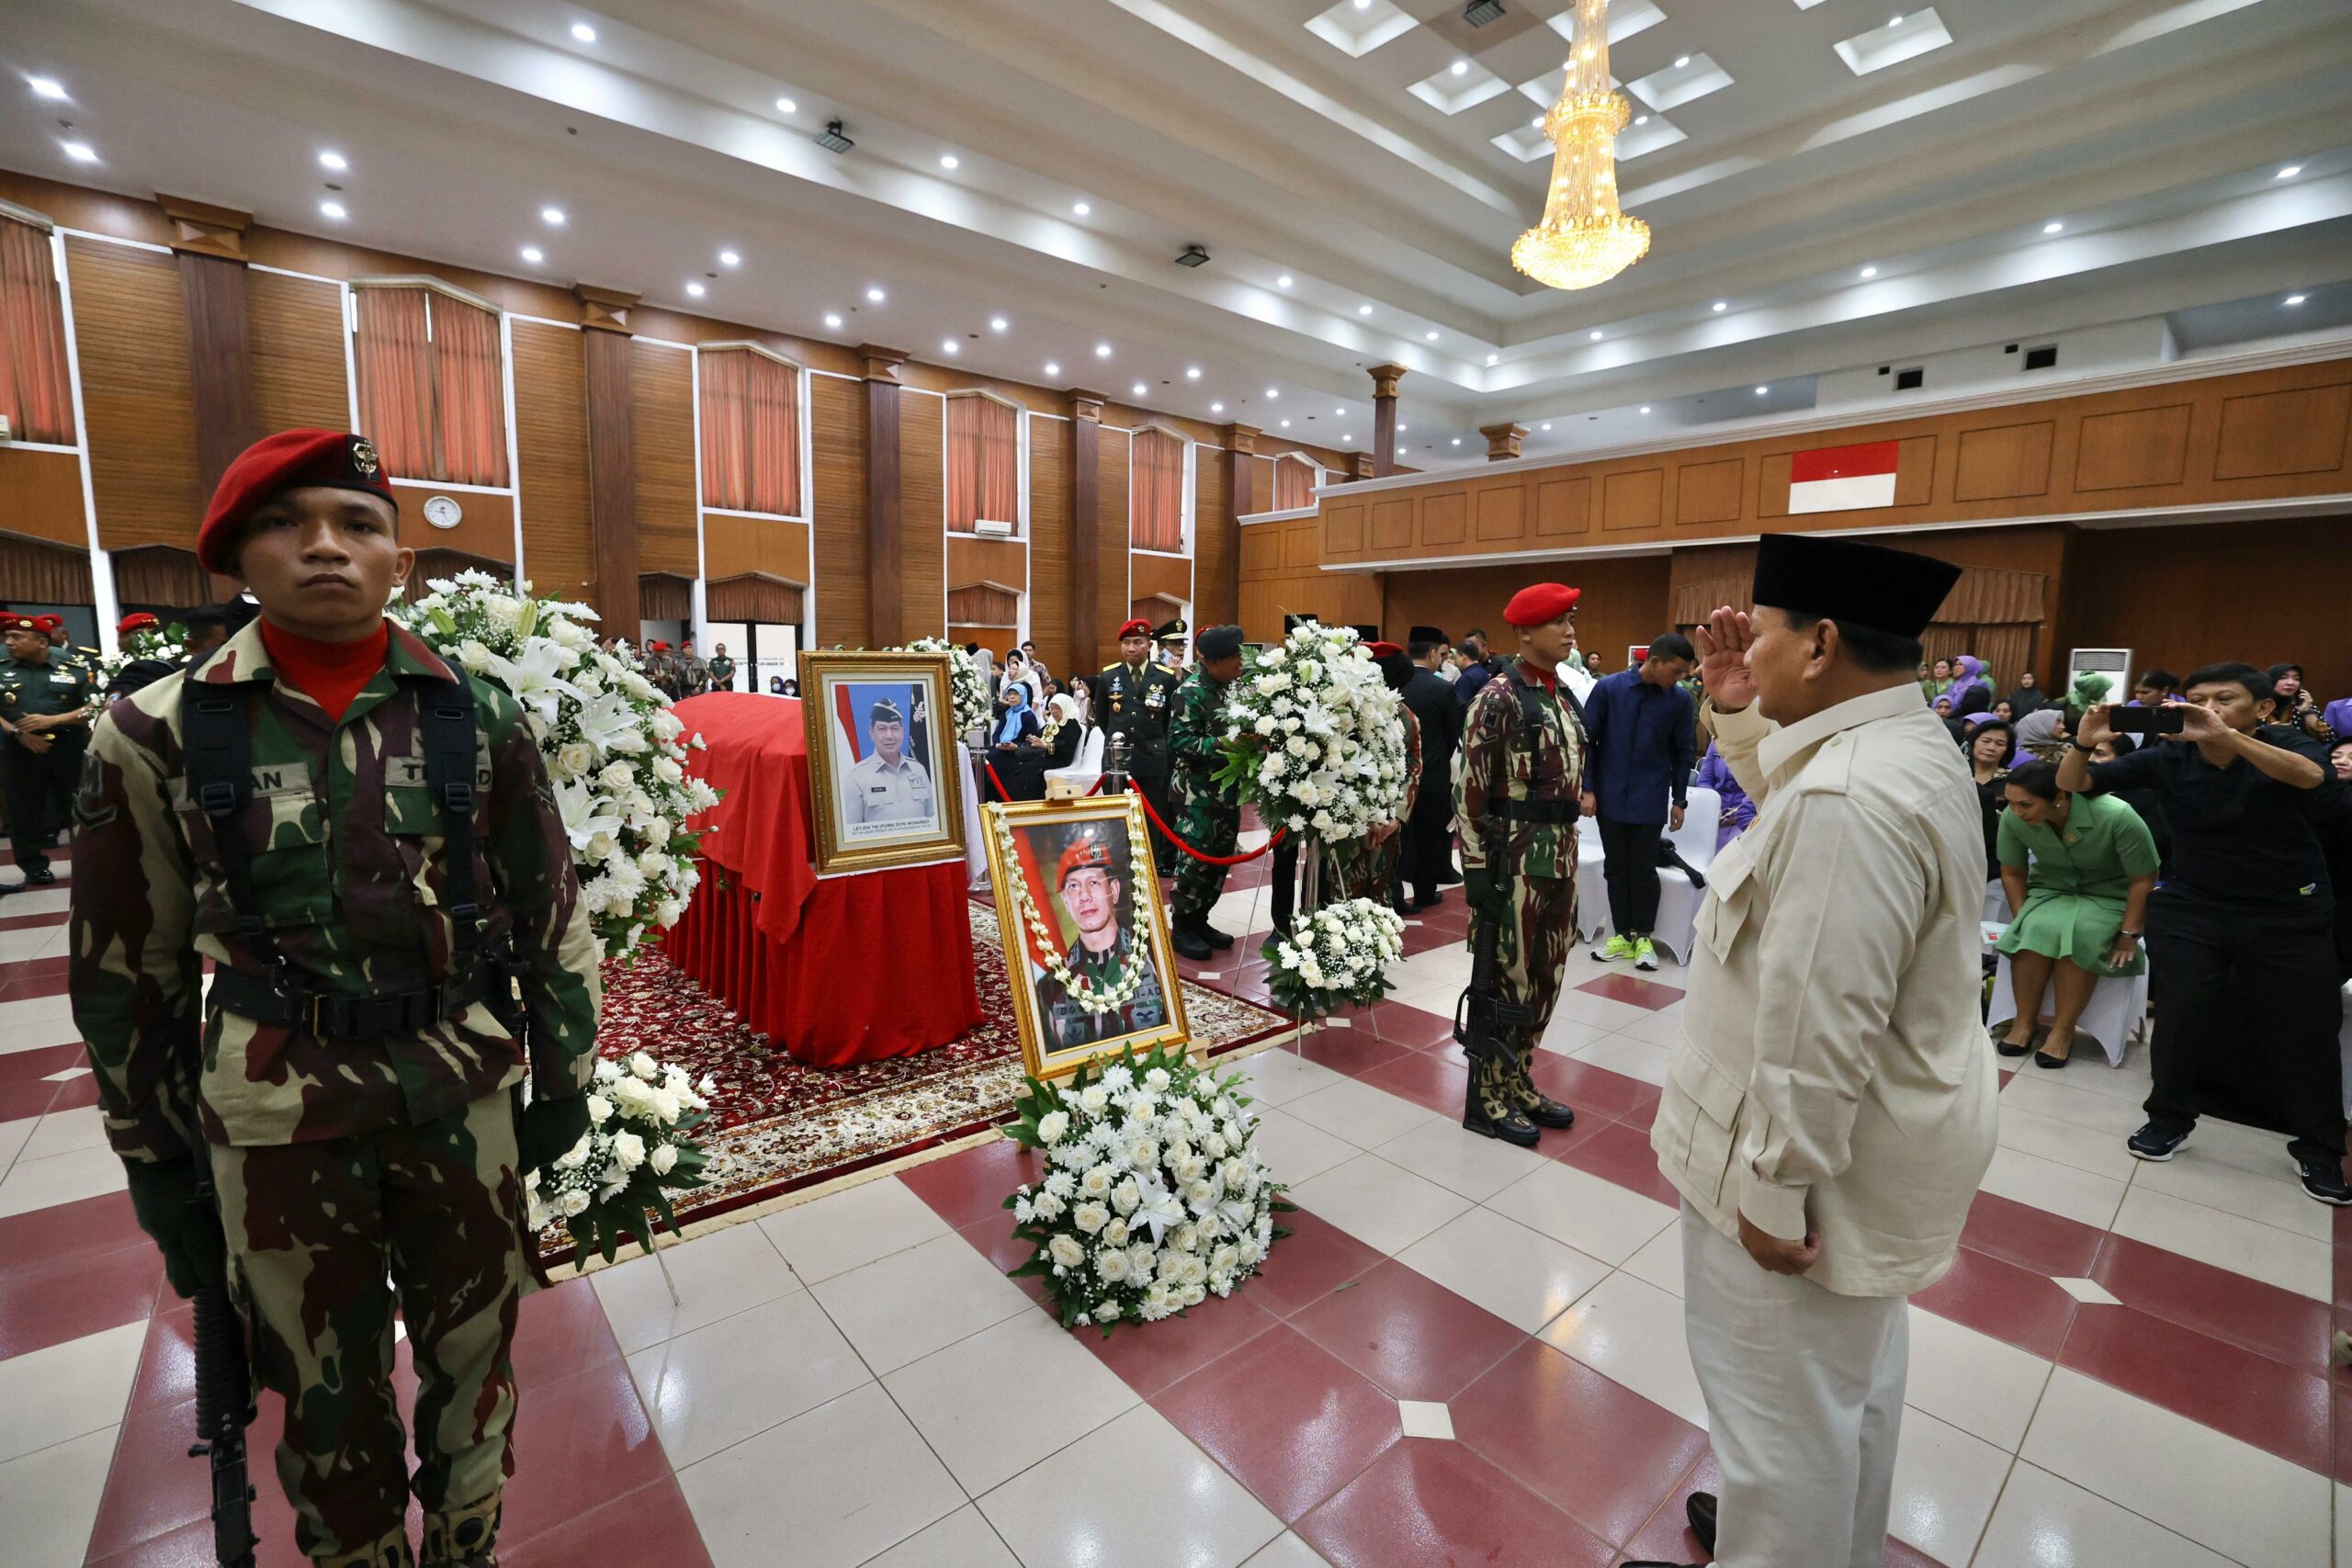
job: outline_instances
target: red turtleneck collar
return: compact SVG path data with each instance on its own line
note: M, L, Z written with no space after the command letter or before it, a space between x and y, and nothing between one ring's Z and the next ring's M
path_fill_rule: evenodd
M386 663L390 623L379 620L372 634L351 642L319 641L291 633L263 620L261 633L272 666L280 678L318 702L332 720L338 723L360 691Z
M1556 693L1558 686L1556 669L1547 670L1536 666L1524 658L1521 658L1518 667L1529 682L1539 686L1548 692Z

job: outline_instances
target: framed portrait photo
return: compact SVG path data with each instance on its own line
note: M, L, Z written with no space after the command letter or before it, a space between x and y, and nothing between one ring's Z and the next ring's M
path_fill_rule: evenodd
M966 851L962 798L966 753L954 734L948 657L944 653L811 650L797 655L816 832L816 872L822 876L962 859Z
M1025 1069L1040 1081L1068 1077L1099 1055L1189 1041L1179 977L1142 809L1132 795L1065 803L990 804L983 808L987 849Z

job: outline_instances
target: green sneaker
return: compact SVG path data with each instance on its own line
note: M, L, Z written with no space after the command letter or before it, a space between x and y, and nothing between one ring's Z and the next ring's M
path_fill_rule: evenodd
M1643 937L1636 940L1631 946L1635 968L1645 971L1656 971L1658 967L1658 960L1651 939Z
M1590 955L1594 962L1605 963L1634 958L1636 952L1635 945L1623 935L1612 935L1606 943L1594 949Z

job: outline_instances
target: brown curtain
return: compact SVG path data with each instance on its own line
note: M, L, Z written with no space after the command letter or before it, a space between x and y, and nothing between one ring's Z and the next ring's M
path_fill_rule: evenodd
M95 603L88 550L58 546L0 534L0 601L35 604L89 604Z
M977 521L984 520L1018 525L1019 411L986 397L966 396L947 399L946 416L948 525L952 532L974 533Z
M1727 604L1738 609L1752 609L1749 598L1753 573L1736 573L1689 582L1675 588L1670 619L1679 627L1685 628L1705 623L1715 609Z
M440 459L437 471L427 477L453 483L503 487L507 480L500 324L497 313L437 294L427 300L432 330Z
M727 623L797 625L802 620L804 588L759 574L747 574L709 583L707 592L707 616L710 621Z
M428 585L433 580L451 580L459 571L474 570L501 580L513 581L514 571L511 564L447 548L424 548L417 552L415 563L404 585L403 596L409 603L416 603L431 592Z
M0 416L6 417L13 440L64 445L74 442L70 380L65 350L62 298L56 278L50 234L35 225L0 217Z
M639 618L650 620L685 620L691 617L691 584L687 579L665 573L642 574L639 580Z
M800 513L798 375L797 368L744 347L705 350L699 356L705 506L797 517Z
M1969 567L1948 595L1937 615L1937 621L1965 625L2041 621L2045 613L2046 575L2039 572Z
M357 323L355 344L362 432L371 438L390 477L424 479L437 479L434 434L433 347L429 334L425 290L414 288L363 288L354 289Z
M1288 456L1277 458L1274 465L1274 493L1272 510L1281 511L1302 509L1315 505L1314 491L1319 477L1319 471L1314 465L1303 459Z
M1137 431L1132 438L1131 516L1133 548L1179 553L1183 549L1182 507L1185 443L1177 437L1156 430Z
M164 605L191 609L214 598L209 578L198 564L193 551L168 547L153 547L116 551L110 556L117 598L124 605Z
M983 583L952 589L947 595L947 618L951 623L1001 629L1018 626L1019 594L991 584Z

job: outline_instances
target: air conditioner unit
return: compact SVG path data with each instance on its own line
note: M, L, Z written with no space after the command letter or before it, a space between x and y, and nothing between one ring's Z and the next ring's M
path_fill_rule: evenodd
M981 519L975 522L974 527L977 535L988 537L1010 537L1014 530L1014 525L1008 522Z
M0 443L5 443L13 440L13 434L9 420L6 415L0 415Z

